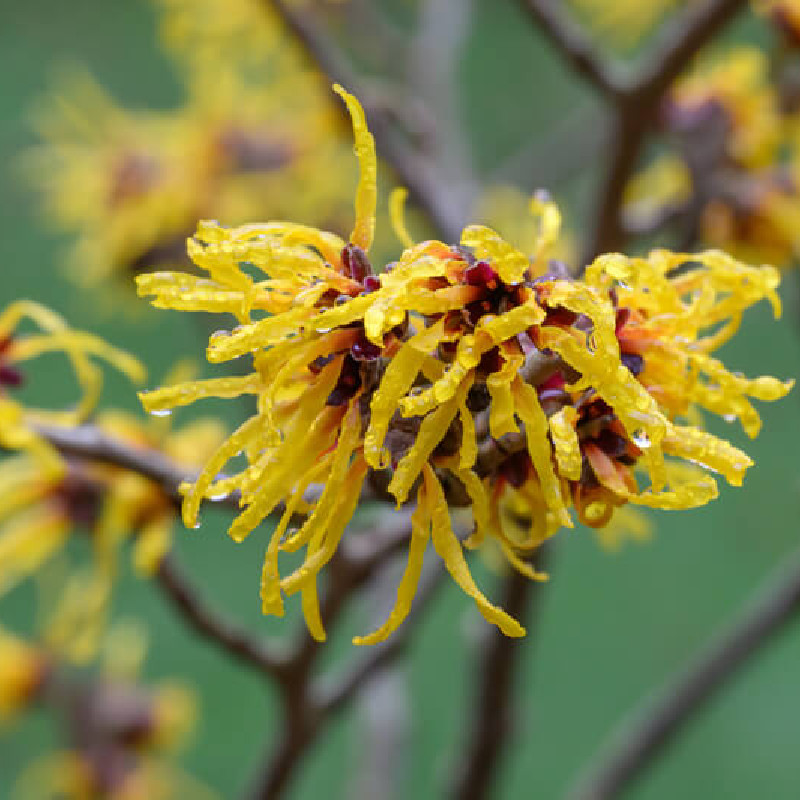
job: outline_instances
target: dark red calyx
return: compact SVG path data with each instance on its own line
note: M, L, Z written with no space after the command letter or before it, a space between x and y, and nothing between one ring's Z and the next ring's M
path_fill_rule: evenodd
M562 371L556 371L540 384L536 387L539 391L554 390L562 390L565 385L565 380Z
M16 388L22 385L23 381L23 376L20 371L13 367L5 365L0 365L0 386L4 386L10 388Z
M644 359L640 354L632 353L621 353L621 361L628 369L635 378L644 370Z
M61 504L68 519L77 525L87 528L92 528L99 517L100 506L103 499L103 488L79 473L70 473L61 481L53 491L52 497L57 502Z
M486 375L492 374L502 369L504 362L503 358L498 347L495 347L483 354L477 368L478 373Z
M350 354L344 359L338 381L326 401L328 406L339 406L345 404L355 396L362 384L359 362L354 359Z
M628 443L625 438L605 427L593 441L603 452L611 458L618 458L628 453Z
M520 451L510 456L505 460L500 468L500 473L507 482L515 488L519 488L523 486L528 477L532 465L528 453L524 451Z
M438 345L438 350L440 358L445 361L452 361L456 355L458 346L457 342L443 342Z
M364 334L362 333L358 341L353 344L350 349L350 354L356 361L369 361L377 359L381 354L381 347L368 340Z
M370 293L376 291L380 288L380 281L378 277L373 275L367 275L363 280L363 286L366 292Z
M617 309L615 320L615 334L618 336L628 321L631 314L630 309L626 308Z
M578 318L578 314L563 307L558 307L554 308L548 308L545 319L542 324L554 326L570 326L574 324Z
M349 278L359 283L363 283L365 278L369 275L372 275L374 271L365 251L359 246L352 244L348 244L342 250L341 256L344 274Z
M488 288L494 288L498 279L498 274L487 261L479 261L466 269L464 275L467 284L474 286L484 286Z

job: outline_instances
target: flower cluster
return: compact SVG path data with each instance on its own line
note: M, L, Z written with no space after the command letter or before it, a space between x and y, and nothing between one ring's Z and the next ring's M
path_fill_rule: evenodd
M83 422L94 409L100 391L102 374L92 357L101 357L141 384L145 372L137 360L88 333L72 330L58 314L32 301L16 301L0 314L0 448L12 452L0 461L0 596L5 595L64 551L75 531L87 533L92 555L91 568L71 571L58 592L58 601L48 605L45 639L78 662L92 657L102 633L117 567L119 549L127 539L134 538L133 560L138 572L152 574L169 546L176 513L173 501L158 484L128 470L75 457L63 458L40 432L41 425L73 426ZM117 411L105 411L95 416L96 429L134 447L159 451L188 470L197 469L224 439L224 429L217 420L199 419L171 433L168 420L145 420ZM37 355L62 351L71 364L84 395L72 410L31 409L11 395L24 384L24 364ZM27 316L41 329L33 334L19 329Z
M356 221L349 241L316 229L285 223L254 224L230 230L204 222L189 243L190 258L208 277L165 271L138 277L138 290L158 307L230 313L240 325L211 336L206 355L213 364L251 356L254 369L242 376L190 382L142 394L145 408L155 413L205 397L255 396L258 410L216 451L186 495L183 509L185 525L195 527L201 500L239 491L242 509L228 532L238 542L276 510L282 515L267 545L261 587L263 611L281 615L285 597L300 592L307 625L315 638L324 639L317 594L317 576L334 555L369 474L400 504L415 498L407 567L400 583L396 606L383 626L355 643L375 643L389 636L408 614L429 540L458 585L472 598L485 617L513 637L525 633L520 624L482 595L469 571L463 550L490 538L500 543L511 564L532 578L540 578L527 557L544 539L572 522L570 506L586 524L602 527L625 502L666 509L692 508L716 497L716 480L686 462L720 474L737 486L751 462L744 453L696 425L698 407L738 420L752 437L761 423L749 399L776 400L792 387L768 376L750 380L727 371L710 353L734 334L744 309L766 297L779 312L776 269L749 267L716 250L690 255L657 250L639 259L611 253L592 262L579 280L550 257L559 237L560 214L544 194L530 201L538 233L532 252L523 254L488 227L468 226L456 245L431 240L414 245L402 221L402 195L394 194L391 212L405 250L379 274L370 263L377 193L374 144L358 101L337 86L351 114L361 172L355 201ZM471 506L475 530L463 544L451 526L450 506L458 500ZM503 505L515 491L532 519L526 530L502 524ZM284 577L279 570L279 554L306 548L302 565ZM247 463L239 472L221 474L231 458L242 452ZM299 529L289 531L290 521L303 512L307 517ZM309 497L311 484L324 484L320 495Z
M178 682L164 681L154 685L141 684L138 674L146 646L141 632L135 625L118 623L103 640L102 658L94 669L79 673L64 668L60 653L35 641L26 641L5 630L0 631L0 719L8 722L35 707L51 705L70 714L70 736L65 748L39 758L23 769L15 784L14 797L35 798L55 796L85 800L144 800L151 797L176 798L184 797L213 798L213 794L171 762L171 754L183 744L194 725L197 714L195 694Z
M183 243L200 218L213 217L235 225L267 212L271 218L308 219L329 228L345 230L350 185L355 178L348 164L340 122L318 76L308 69L300 51L267 5L256 0L206 0L196 3L163 0L159 3L164 42L185 88L186 99L180 107L163 111L128 110L120 106L85 73L64 77L33 117L40 144L27 157L28 173L41 192L47 215L57 227L76 237L69 261L70 274L82 285L98 285L114 278L127 287L130 275L155 266L187 265ZM287 183L303 190L286 192Z
M587 21L591 28L602 34L621 47L630 48L647 35L672 12L682 4L675 0L651 0L647 2L639 2L635 0L622 0L612 3L602 2L602 0L570 0L570 5Z
M60 315L33 301L17 300L0 312L0 448L8 450L24 450L31 453L49 476L57 476L62 472L63 463L56 453L36 431L37 424L76 425L85 420L96 404L102 385L102 373L91 357L103 359L137 383L144 379L144 369L135 358L113 347L94 335L71 329ZM67 410L50 410L27 407L13 398L11 394L25 383L21 364L41 355L55 352L62 352L69 361L82 394L74 408ZM26 318L39 327L39 333L27 333L17 330Z
M698 64L692 73L674 84L665 101L661 122L672 146L634 179L628 189L626 213L632 229L648 228L648 220L671 219L678 222L695 215L700 219L697 235L707 245L725 249L749 261L765 260L783 267L796 260L800 246L797 233L800 216L798 129L800 118L790 69L772 63L763 50L742 46Z

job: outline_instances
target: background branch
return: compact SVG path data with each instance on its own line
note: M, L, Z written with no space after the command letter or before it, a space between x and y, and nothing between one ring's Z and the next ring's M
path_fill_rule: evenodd
M752 603L741 614L725 632L721 634L687 671L642 708L636 710L611 738L608 748L584 772L568 795L569 800L607 800L620 795L653 761L682 729L737 673L770 639L796 618L800 610L800 551L788 567L781 568Z
M618 78L613 74L614 70L610 61L595 48L589 35L565 12L563 3L552 0L522 0L522 4L531 16L539 29L576 72L589 82L603 94L616 102L624 89Z
M155 575L155 580L173 606L194 630L223 648L239 660L282 683L286 681L290 662L286 655L259 641L251 634L220 615L209 607L182 573L173 555L168 554L162 558Z
M463 761L453 783L451 795L458 800L478 800L494 796L493 785L505 747L514 727L514 702L515 684L522 657L533 638L530 629L535 622L532 615L536 609L533 602L540 588L529 578L513 569L504 579L501 607L529 629L525 638L512 639L493 626L488 632L481 649L483 653L477 688L477 710L470 724ZM537 566L541 569L551 548L544 545L536 551ZM469 708L476 707L470 702Z
M400 181L407 187L412 198L421 208L442 237L451 242L458 242L462 228L467 220L468 198L460 197L457 188L449 186L439 173L438 165L421 153L414 150L395 128L394 120L385 105L373 101L342 54L315 23L310 11L295 8L282 0L263 0L271 5L282 18L289 31L294 34L314 65L332 82L337 82L358 96L364 106L370 128L375 138L379 154L394 168Z

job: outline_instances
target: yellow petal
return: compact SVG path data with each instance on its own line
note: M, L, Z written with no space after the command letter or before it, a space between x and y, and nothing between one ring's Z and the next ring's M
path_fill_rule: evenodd
M427 463L424 467L424 477L426 493L429 497L433 545L452 577L462 590L473 599L482 615L490 622L498 626L505 635L512 637L520 637L525 635L525 629L514 619L504 611L491 603L479 590L472 577L463 554L462 547L452 530L447 502L438 480L432 468Z
M356 221L349 241L368 252L372 244L374 234L377 199L377 162L374 139L368 129L364 111L358 100L336 83L332 88L344 101L351 117L355 142L355 152L359 162L360 174L355 203Z

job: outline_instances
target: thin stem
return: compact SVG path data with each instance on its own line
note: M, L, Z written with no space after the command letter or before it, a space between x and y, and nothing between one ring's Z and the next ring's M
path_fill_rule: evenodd
M779 569L758 595L741 613L731 626L721 633L685 672L630 716L611 738L608 748L584 771L574 787L567 795L570 800L607 800L618 796L656 759L683 728L738 672L767 642L800 614L800 552L789 566Z
M174 556L168 555L161 560L155 576L155 580L173 606L187 623L200 634L226 650L236 658L262 673L270 676L281 682L285 682L291 663L289 659L232 622L223 618L219 613L208 606L178 567Z
M477 689L477 710L473 719L460 772L456 777L451 795L458 800L477 800L493 796L492 787L507 742L513 731L515 681L526 646L531 640L530 632L524 639L513 639L504 635L499 629L492 628L483 649L484 654L479 674L479 683ZM528 626L532 623L533 601L537 589L535 583L515 570L504 579L502 608ZM537 550L537 560L541 562L546 555L546 547Z
M597 202L596 225L585 254L584 265L600 254L620 249L625 241L626 233L622 212L624 191L637 164L646 136L655 124L660 103L666 91L701 48L719 32L745 4L745 0L708 0L699 6L692 6L669 27L663 43L650 62L630 84L613 99L616 122L610 145L610 166L601 186Z
M433 225L447 241L457 242L465 222L462 199L439 176L437 166L410 146L395 129L393 118L384 105L371 103L367 93L359 88L360 82L348 63L314 22L308 10L298 10L283 0L263 0L278 13L291 33L293 33L311 60L330 81L339 83L361 97L379 153L395 170L400 180L408 189L412 198L417 202Z
M336 680L320 683L315 689L319 707L326 713L334 712L343 707L372 675L400 656L407 648L413 627L408 618L401 628L386 641L368 649L363 659L354 665L350 671ZM446 573L443 567L440 563L435 568L431 568L422 580L414 601L413 614L416 618L433 597L440 586Z
M611 67L602 54L596 50L590 38L563 10L563 4L547 0L522 0L522 5L530 14L542 32L571 65L577 73L586 79L605 95L616 101L623 89L618 79L613 76Z
M178 489L182 483L194 481L197 473L174 462L157 450L136 446L125 440L106 433L101 429L89 424L73 427L36 423L35 431L65 455L108 464L129 470L157 483L168 496L178 503L183 499ZM238 496L233 494L223 502L238 509Z
M319 650L319 643L313 642L305 657L305 664L293 674L301 676L292 682L284 693L285 715L284 727L276 748L266 760L247 795L252 800L273 800L286 789L297 767L323 726L332 715L346 705L370 677L405 651L416 619L439 585L444 572L441 568L433 572L420 590L413 610L401 629L388 641L367 651L364 660L358 662L337 682L311 682L310 667ZM334 609L328 603L326 625L330 624L341 609L341 603L352 591L352 586L346 590L334 585L329 592L337 598L333 602Z

